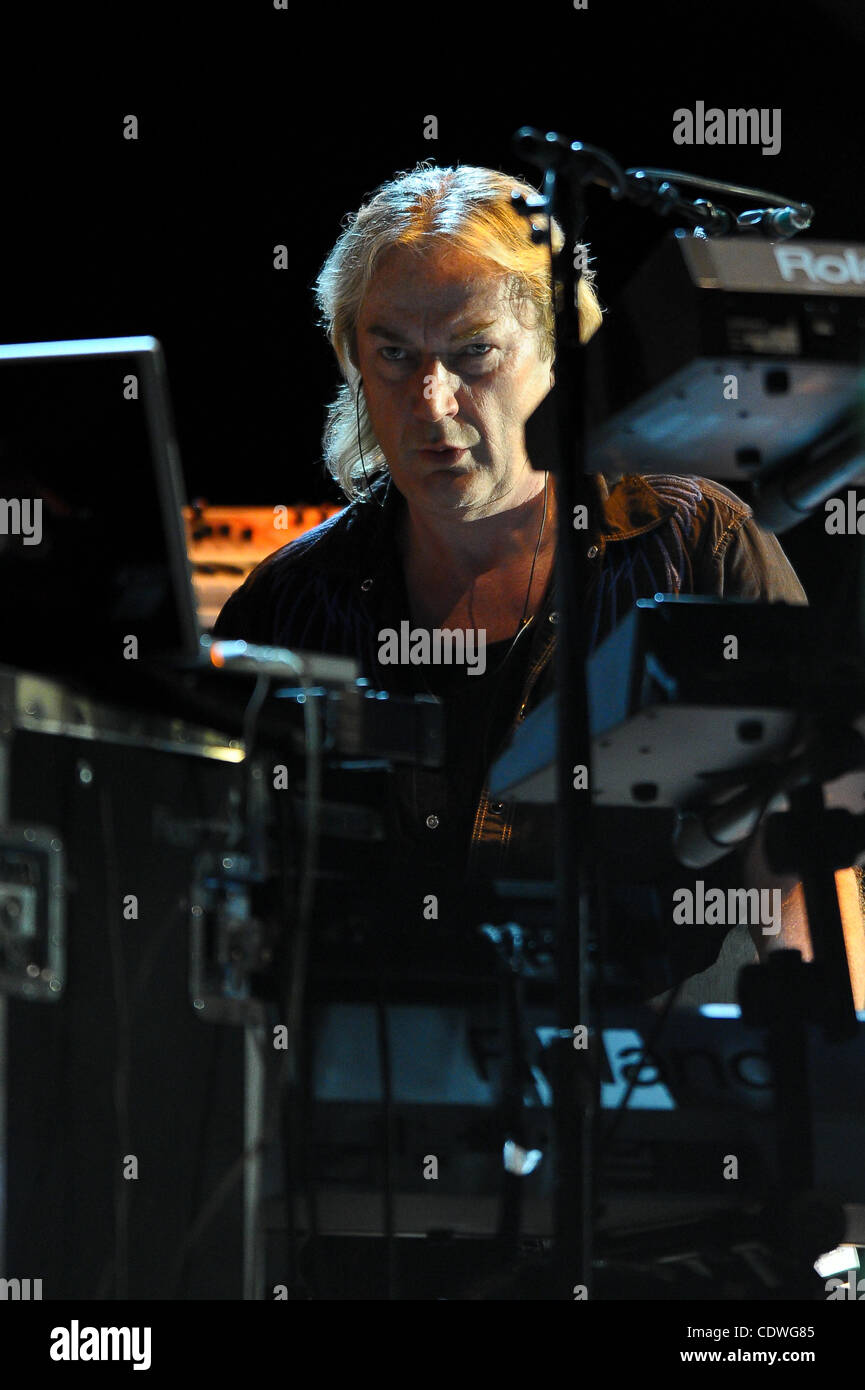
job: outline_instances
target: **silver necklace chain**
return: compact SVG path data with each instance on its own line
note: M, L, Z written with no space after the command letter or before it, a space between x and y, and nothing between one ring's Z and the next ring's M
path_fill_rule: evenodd
M492 678L497 677L511 656L521 636L534 620L534 615L530 618L525 617L528 611L535 570L544 532L547 512L548 490L548 482L549 474L545 470L544 497L544 504L541 524L531 566L527 590L519 627L503 658L493 672L489 673ZM435 697L435 693L430 687L421 669L421 677L428 692Z

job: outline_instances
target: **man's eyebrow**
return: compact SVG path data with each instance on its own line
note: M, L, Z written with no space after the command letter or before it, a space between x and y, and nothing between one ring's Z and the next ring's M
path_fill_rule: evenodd
M476 323L468 327L458 334L452 335L450 342L457 344L466 342L481 335L496 324L499 321L495 319L481 323ZM399 331L382 324L369 325L367 331L370 335L379 337L403 345L408 345L408 341Z

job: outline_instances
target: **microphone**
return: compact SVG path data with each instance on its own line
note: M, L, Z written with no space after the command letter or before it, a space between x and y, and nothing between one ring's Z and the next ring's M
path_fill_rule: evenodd
M760 231L763 236L773 240L788 238L810 227L814 214L813 208L807 205L802 205L798 208L790 206L775 208L750 210L739 215L736 220L740 228Z
M701 810L679 811L672 838L673 853L680 864L690 869L702 869L716 862L747 841L756 829L761 819L780 795L780 788L767 783L766 777L725 802ZM776 772L774 780L780 780ZM797 781L806 780L800 776Z
M850 410L826 433L805 451L770 467L755 475L752 508L755 521L761 526L778 534L800 523L839 487L865 475L865 451L858 412Z
M213 667L243 674L268 675L276 678L294 676L305 686L354 684L359 676L359 664L355 658L312 652L298 652L284 648L249 643L244 640L214 640L203 637L202 644Z
M716 862L747 841L757 828L762 818L786 792L812 781L829 782L851 770L865 766L865 741L856 729L845 726L833 729L825 741L818 737L818 741L780 767L774 767L755 776L751 784L721 804L714 803L699 809L679 811L672 838L673 853L680 864L691 869L702 869Z

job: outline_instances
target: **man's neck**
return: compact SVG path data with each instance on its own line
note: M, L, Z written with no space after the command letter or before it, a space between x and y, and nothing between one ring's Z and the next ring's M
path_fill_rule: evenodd
M462 514L454 517L428 513L407 504L400 531L400 547L404 558L414 567L434 573L441 567L453 578L461 577L469 582L477 576L523 563L526 554L533 556L543 526L540 554L547 554L555 545L555 496L554 479L549 475L544 519L545 499L543 486L526 500L487 515L473 517Z

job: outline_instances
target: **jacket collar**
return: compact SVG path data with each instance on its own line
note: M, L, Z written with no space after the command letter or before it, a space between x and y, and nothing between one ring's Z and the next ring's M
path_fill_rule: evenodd
M601 515L598 533L599 538L605 542L622 541L644 534L656 528L676 512L676 505L664 501L645 479L637 475L628 475L618 479L611 488L602 474L597 476L599 495L601 499Z
M365 575L376 576L395 559L393 545L398 518L406 504L390 475L381 475L371 482L369 499L353 504L347 511L343 542L333 559L334 567L352 571L362 569ZM677 510L674 504L663 500L644 478L637 475L626 475L610 486L603 475L597 475L598 493L601 504L597 538L605 543L618 542L642 535L662 525Z

